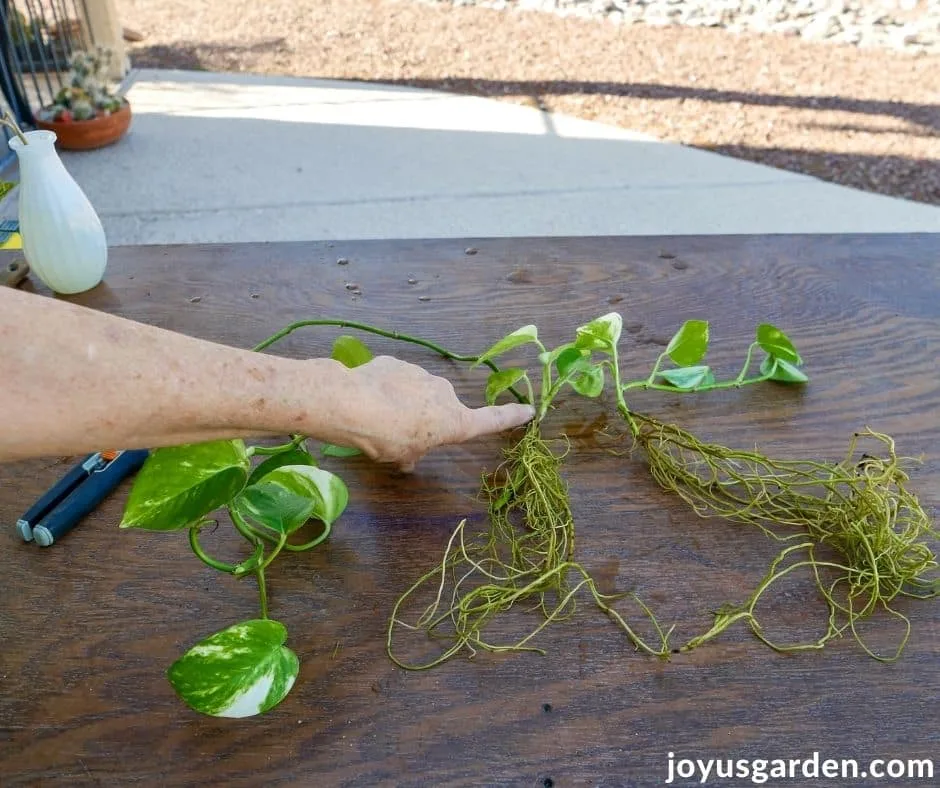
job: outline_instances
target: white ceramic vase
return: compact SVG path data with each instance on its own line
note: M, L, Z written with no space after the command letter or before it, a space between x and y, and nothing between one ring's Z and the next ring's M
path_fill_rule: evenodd
M42 130L25 132L26 144L14 135L8 144L18 157L20 177L19 196L19 222L24 254L29 267L45 285L58 294L74 294L91 289L102 281L106 267L108 254L106 237L99 217L85 194L65 168L55 148L56 136L54 132Z

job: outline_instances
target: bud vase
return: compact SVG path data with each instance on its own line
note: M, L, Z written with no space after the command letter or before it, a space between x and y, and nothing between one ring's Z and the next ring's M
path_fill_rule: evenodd
M85 194L65 168L55 148L56 136L53 131L26 131L27 145L16 135L10 139L9 146L18 157L20 177L19 198L19 222L24 254L29 267L43 283L57 294L75 294L91 289L102 281L106 269L108 251L106 237L99 217Z

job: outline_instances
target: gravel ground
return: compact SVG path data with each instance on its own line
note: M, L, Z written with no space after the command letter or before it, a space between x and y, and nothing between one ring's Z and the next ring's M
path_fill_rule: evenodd
M134 66L236 71L361 80L427 87L493 97L632 128L665 139L806 174L864 190L940 205L940 55L813 41L777 33L737 32L716 28L616 24L604 19L566 17L509 7L505 10L408 0L116 0L123 24L147 36L130 48Z

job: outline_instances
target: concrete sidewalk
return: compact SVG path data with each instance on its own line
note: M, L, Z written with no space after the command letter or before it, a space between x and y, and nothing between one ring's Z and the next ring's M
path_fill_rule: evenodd
M807 177L657 140L621 129L485 99L372 84L196 72L145 70L132 73L128 93L135 114L131 130L117 145L88 153L62 153L63 161L98 209L111 245L125 244L480 236L940 231L940 208L860 192Z

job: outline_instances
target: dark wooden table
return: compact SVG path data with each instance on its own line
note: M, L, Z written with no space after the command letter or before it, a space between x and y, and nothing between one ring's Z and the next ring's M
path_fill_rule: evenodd
M178 702L163 672L196 639L257 613L255 585L214 573L192 557L184 535L118 531L127 484L67 538L47 550L20 542L12 526L25 507L61 474L69 457L0 466L0 595L0 785L9 786L152 785L648 786L669 779L669 758L794 759L915 759L936 757L940 740L940 602L901 604L914 629L901 661L883 665L865 655L850 636L821 651L779 656L739 627L698 650L664 662L639 654L585 598L575 618L548 628L537 642L548 654L481 655L424 672L400 671L385 655L386 622L396 597L435 561L460 517L483 521L476 493L481 470L494 467L507 436L435 451L408 477L398 476L358 459L329 462L347 478L352 501L324 548L282 558L268 574L273 615L287 625L302 668L293 693L267 716L241 721L200 717ZM618 238L353 242L113 249L106 283L74 302L211 340L248 348L296 318L337 316L419 334L463 352L476 352L511 329L533 321L547 342L562 342L581 322L614 309L624 314L623 364L641 378L681 321L695 316L712 321L712 365L726 373L738 368L756 323L769 320L789 332L803 354L812 383L802 389L766 385L687 398L652 392L633 399L638 408L674 421L705 438L787 457L842 459L852 432L867 426L894 436L902 454L924 457L911 480L929 513L940 501L940 235ZM682 640L704 630L716 605L745 598L779 547L754 529L699 518L653 483L642 460L613 456L594 434L613 421L609 401L581 401L560 406L545 431L573 439L565 470L577 523L579 558L606 591L635 588ZM819 600L803 576L763 609L781 637L809 634L824 621ZM452 379L467 403L480 404L484 377L412 347L370 340L375 350L393 352ZM298 357L327 354L337 331L320 328L296 334L270 351ZM874 645L886 645L898 626L880 617L865 627ZM929 785L932 780L858 780L821 781L833 785ZM4 429L16 429L15 408L6 406Z

